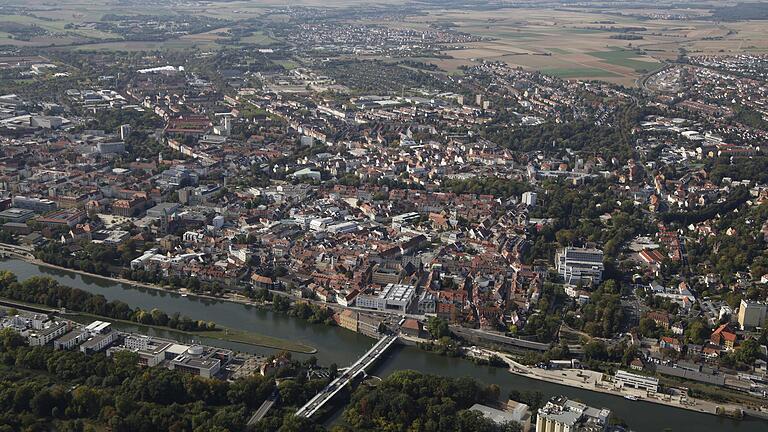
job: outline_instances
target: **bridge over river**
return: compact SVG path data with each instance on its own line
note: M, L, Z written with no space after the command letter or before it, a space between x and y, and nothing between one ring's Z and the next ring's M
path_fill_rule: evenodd
M296 412L296 416L310 418L340 391L344 387L348 384L354 382L360 375L365 373L399 338L395 335L387 335L378 340L374 346L369 350L344 372L330 383L319 393Z

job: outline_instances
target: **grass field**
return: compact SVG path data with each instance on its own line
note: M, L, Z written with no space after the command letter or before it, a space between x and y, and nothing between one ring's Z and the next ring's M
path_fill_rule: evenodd
M287 60L274 60L274 63L278 64L285 68L289 70L297 68L299 65L295 61L285 59Z
M179 49L199 48L204 50L213 49L220 47L214 41L206 40L203 41L191 39L176 39L162 42L138 41L124 41L99 43L81 44L73 48L82 51L97 51L101 50L112 51L144 51L148 50Z
M603 60L607 63L632 69L636 72L647 72L658 66L657 62L637 59L641 55L634 51L619 48L611 51L601 51L589 53L590 55Z
M271 44L275 42L275 40L271 38L267 35L262 32L254 32L254 34L250 36L241 39L241 42L245 43L263 45L267 45Z
M553 47L550 47L546 48L546 50L552 53L557 54L567 54L571 53L571 52L565 49Z
M86 38L107 38L116 37L116 35L90 28L86 28L70 29L66 28L67 24L72 24L83 23L83 20L72 17L72 19L64 19L60 16L56 17L50 17L50 19L40 19L38 16L45 18L43 14L34 16L0 14L0 22L8 22L26 25L32 25L40 27L48 31L56 33L64 33L74 36L80 36ZM45 38L36 38L40 40Z

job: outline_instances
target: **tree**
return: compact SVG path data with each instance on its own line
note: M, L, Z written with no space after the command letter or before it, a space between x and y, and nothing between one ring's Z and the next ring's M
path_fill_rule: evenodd
M101 295L96 295L80 289L63 286L50 277L32 277L18 284L14 275L8 272L1 272L0 277L0 296L20 301L42 304L53 307L64 307L70 310L89 313L106 317L125 320L131 320L142 324L155 325L166 325L170 327L191 331L207 330L215 328L210 323L202 321L193 321L188 317L175 314L170 320L164 312L157 310L150 312L139 309L133 309L123 302L116 300L109 302Z
M30 401L30 407L35 414L39 417L45 418L51 416L51 411L54 407L55 402L50 390L46 389L42 389L36 393Z
M704 342L709 336L711 330L707 324L703 319L699 318L692 321L688 326L685 331L685 337L688 342L696 344L703 344Z
M467 378L454 379L422 374L412 371L398 371L386 378L373 389L362 385L356 390L344 415L346 425L339 429L345 432L403 431L476 432L498 432L514 430L514 426L498 425L482 417L480 413L468 409L476 403L491 403L498 398L499 389L493 386L482 387L472 380Z
M562 246L568 246L573 244L576 239L576 235L574 231L570 230L561 230L556 233L556 238L558 243Z
M0 352L5 352L24 345L26 341L19 333L9 327L4 329L0 330Z
M605 343L598 341L592 341L584 345L584 355L587 360L595 360L602 361L607 359L608 355Z
M436 317L430 317L427 321L427 328L431 335L436 339L440 339L444 337L450 337L452 334L449 327L448 323L444 320Z
M648 317L645 317L640 319L638 328L638 332L641 336L648 337L658 337L658 332L656 322Z
M735 359L740 362L744 363L751 366L760 355L760 346L756 339L750 338L741 343L739 347L735 352Z

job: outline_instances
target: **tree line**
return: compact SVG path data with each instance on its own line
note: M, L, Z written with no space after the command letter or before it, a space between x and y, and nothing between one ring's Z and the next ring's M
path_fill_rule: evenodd
M65 308L72 311L81 312L109 318L132 321L142 324L164 326L184 331L195 331L210 330L215 328L215 323L198 320L193 320L186 316L175 313L169 316L164 312L155 309L149 312L138 308L134 309L125 303L118 300L108 301L104 296L90 293L80 289L61 285L53 279L48 277L35 277L19 282L13 273L6 271L0 271L0 297L57 308Z
M501 390L495 385L483 387L470 378L449 378L423 374L408 370L395 372L373 388L362 386L353 394L350 404L344 414L345 425L334 428L334 432L412 431L433 432L514 432L521 430L517 423L498 424L484 417L480 412L468 409L477 403L495 403Z
M5 328L0 335L0 432L21 431L42 431L76 432L106 430L118 432L188 431L201 432L250 431L259 432L310 432L324 430L309 420L295 418L292 413L281 408L271 410L268 417L249 429L246 425L248 418L276 388L274 375L255 375L230 381L208 379L161 367L145 368L138 366L136 353L118 352L110 359L101 353L86 355L78 351L60 351L47 347L29 347L17 332ZM293 400L284 379L280 391L284 404L294 407L304 403L308 396L300 391ZM289 362L297 376L306 376L305 365ZM325 383L321 381L305 387L310 392Z

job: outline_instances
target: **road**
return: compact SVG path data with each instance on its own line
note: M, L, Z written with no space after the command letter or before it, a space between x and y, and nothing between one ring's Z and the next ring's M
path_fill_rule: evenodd
M279 396L279 392L277 386L272 393L261 405L249 420L246 425L251 426L262 419L272 407L276 402Z
M740 408L736 405L730 404L719 404L711 401L687 397L683 395L670 395L659 393L653 393L628 387L616 387L609 377L607 380L603 373L585 369L557 369L547 370L524 365L511 358L508 354L490 350L483 350L489 355L494 354L505 360L509 366L509 372L530 378L607 394L624 397L629 396L641 401L653 403L710 414L716 414L719 407L724 407L729 410Z
M449 328L456 334L470 340L476 338L502 345L508 348L511 347L520 351L535 351L544 352L550 349L550 344L524 340L507 336L497 332L492 332L466 328L457 325L453 325ZM583 354L583 347L580 345L569 345L570 352L576 354Z

